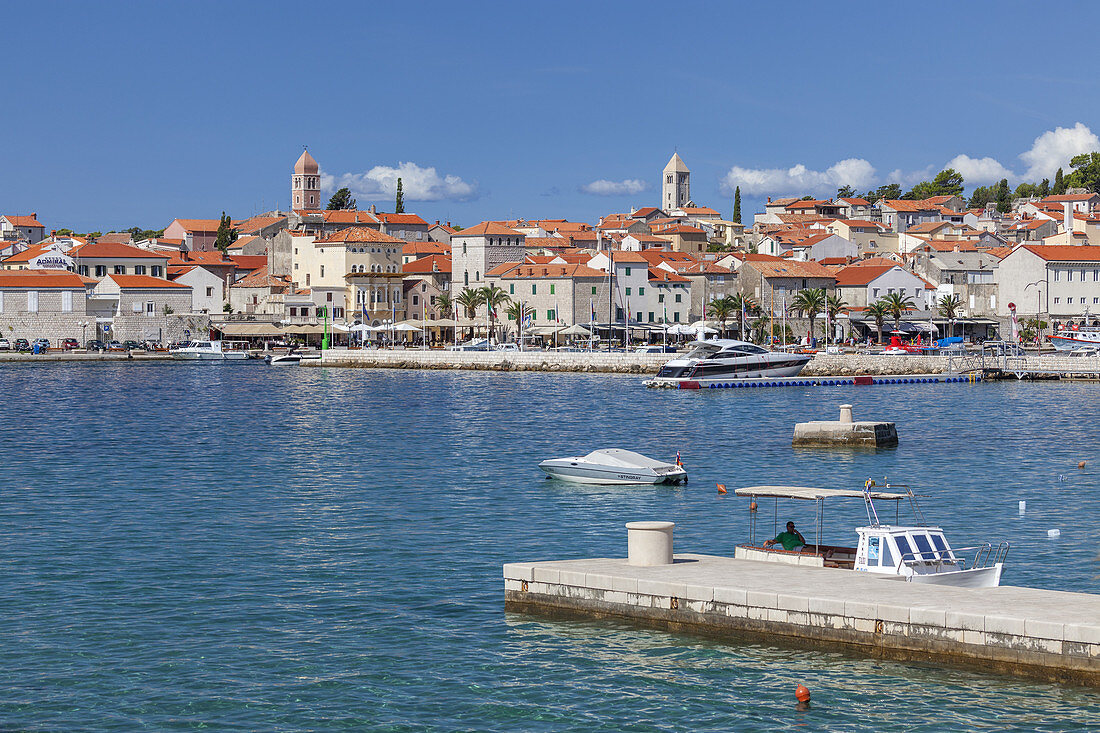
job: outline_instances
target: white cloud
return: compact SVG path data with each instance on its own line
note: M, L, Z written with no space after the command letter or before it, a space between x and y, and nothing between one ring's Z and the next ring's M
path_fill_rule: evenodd
M867 161L860 158L850 158L838 162L824 171L814 171L800 163L788 169L752 169L733 166L721 181L722 192L730 194L738 185L745 194L791 194L812 192L822 194L835 194L837 188L846 185L859 189L871 186L875 181L875 168Z
M1100 151L1100 139L1083 123L1078 122L1071 128L1058 127L1054 130L1045 132L1036 138L1031 148L1019 156L1029 167L1025 177L1029 180L1037 181L1043 178L1052 178L1059 167L1068 168L1069 160L1075 155L1088 152Z
M399 162L398 167L376 166L362 174L346 173L336 176L322 173L322 188L327 191L334 191L343 187L349 187L354 197L369 200L395 199L397 179L401 177L404 197L408 201L434 201L443 200L468 201L476 199L478 195L477 184L467 182L455 175L440 175L434 167L423 167L411 162Z
M962 175L966 186L984 185L996 182L1006 178L1012 180L1016 178L1016 174L1009 170L998 161L991 157L973 158L964 154L960 154L945 164L944 169L952 168Z
M900 169L896 169L890 172L885 181L887 183L897 183L904 188L908 188L922 181L930 180L938 171L930 166L922 170L910 171L907 172Z
M600 179L579 187L581 191L588 194L603 196L633 195L645 191L648 187L647 183L640 179L627 179L620 181L612 181L604 179Z

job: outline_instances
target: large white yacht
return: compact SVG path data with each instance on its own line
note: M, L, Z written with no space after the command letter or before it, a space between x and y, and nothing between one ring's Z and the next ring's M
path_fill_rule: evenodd
M654 378L653 383L685 383L709 384L749 378L796 376L812 358L813 355L772 351L748 342L726 339L717 339L695 342L691 351L664 364Z
M207 341L197 340L189 342L184 346L171 350L170 354L174 359L189 360L243 360L248 358L247 351L224 350L221 341Z

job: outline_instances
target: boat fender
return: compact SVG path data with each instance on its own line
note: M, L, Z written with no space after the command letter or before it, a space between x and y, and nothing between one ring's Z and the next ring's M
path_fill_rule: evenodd
M809 702L811 698L810 692L806 686L800 684L796 687L795 696L797 701L803 703Z

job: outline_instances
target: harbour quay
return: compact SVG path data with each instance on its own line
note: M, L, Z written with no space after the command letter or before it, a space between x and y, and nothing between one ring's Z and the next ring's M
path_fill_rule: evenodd
M696 633L731 641L765 642L810 649L837 649L884 659L949 665L1100 688L1100 596L1020 587L964 588L903 582L845 570L686 553L673 555L673 563L645 566L633 565L623 557L511 563L503 566L505 610L560 618L617 620L669 631Z

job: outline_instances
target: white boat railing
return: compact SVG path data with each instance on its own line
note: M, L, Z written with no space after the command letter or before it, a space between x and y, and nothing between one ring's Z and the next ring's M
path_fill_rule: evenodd
M951 548L947 550L934 550L930 552L910 552L901 554L901 562L909 567L918 566L930 566L935 568L936 572L940 572L945 565L957 566L962 570L982 569L992 567L1006 560L1010 547L1009 541L1001 541L994 552L992 544L987 542L977 546L958 548ZM974 550L974 558L968 566L965 558L959 558L957 554L968 553ZM923 556L929 554L935 555L930 559Z

